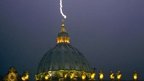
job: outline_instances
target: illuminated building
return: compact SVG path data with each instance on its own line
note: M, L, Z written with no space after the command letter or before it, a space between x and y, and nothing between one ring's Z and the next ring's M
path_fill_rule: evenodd
M57 36L56 41L57 43L55 47L48 51L43 57L40 62L38 67L37 74L35 77L35 79L40 81L51 80L83 80L90 80L92 78L94 81L95 75L91 72L93 71L88 62L82 53L80 52L70 44L70 38L68 33L66 29L65 28L64 22L63 20L60 31Z

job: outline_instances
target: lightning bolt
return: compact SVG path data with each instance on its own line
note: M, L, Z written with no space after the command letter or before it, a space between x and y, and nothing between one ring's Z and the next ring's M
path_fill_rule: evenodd
M65 14L63 12L63 2L62 1L64 0L60 0L60 12L61 14L64 18L65 20L67 18Z

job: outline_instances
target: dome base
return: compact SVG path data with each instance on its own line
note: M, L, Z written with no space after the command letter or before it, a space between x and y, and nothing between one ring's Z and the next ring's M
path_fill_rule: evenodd
M49 81L47 80L51 81L55 80L60 81L65 81L74 80L78 81L85 80L95 80L95 77L93 77L94 73L87 72L83 71L71 70L58 70L56 71L50 71L42 73L40 73L35 76L36 80L37 81Z

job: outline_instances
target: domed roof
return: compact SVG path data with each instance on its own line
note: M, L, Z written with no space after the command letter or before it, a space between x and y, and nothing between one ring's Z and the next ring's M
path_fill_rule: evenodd
M73 47L69 44L65 44L64 43L60 44L57 44L54 48L50 50L45 54L40 62L38 70L38 73L48 72L49 71L64 70L75 70L82 71L86 71L90 72L91 70L91 68L88 62L85 57L84 57L82 53L80 53L77 49Z
M66 70L72 70L83 71L88 72L92 71L92 70L88 62L82 53L80 52L70 44L70 39L68 33L67 33L63 23L61 26L61 31L58 33L57 42L56 46L48 51L46 53L41 60L38 67L38 73L42 73L50 71Z

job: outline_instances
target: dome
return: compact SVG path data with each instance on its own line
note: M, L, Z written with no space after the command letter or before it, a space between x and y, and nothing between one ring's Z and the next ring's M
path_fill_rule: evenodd
M90 72L91 70L91 68L88 62L85 57L84 57L82 53L81 53L75 48L71 45L70 44L60 43L62 44L57 44L54 48L50 50L45 54L40 62L38 70L38 73L46 72L50 71L65 70L70 70L85 71Z
M68 34L68 33L65 28L64 23L62 23L60 32L59 32L57 37L56 40L57 43L56 46L46 52L44 56L42 58L38 66L37 74L36 76L36 80L44 81L46 78L46 80L54 78L68 78L68 77L72 79L77 77L81 78L83 75L83 78L87 76L90 79L92 74L92 78L94 76L92 73L91 75L92 69L89 64L87 60L81 52L80 52L70 44L70 38Z

